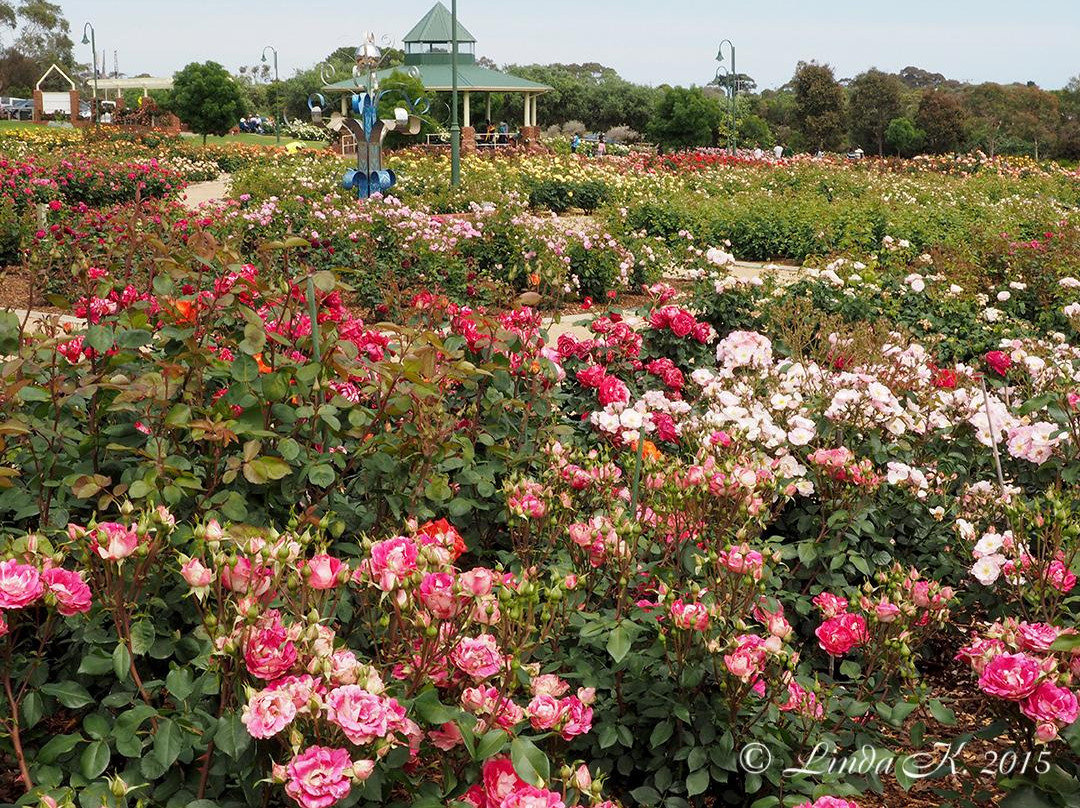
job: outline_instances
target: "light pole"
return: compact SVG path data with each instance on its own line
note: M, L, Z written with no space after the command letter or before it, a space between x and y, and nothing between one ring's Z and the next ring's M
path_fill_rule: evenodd
M726 83L729 95L730 107L730 118L729 151L732 156L736 154L737 146L736 117L736 99L738 88L738 74L736 68L735 47L730 40L724 39L720 44L716 59L720 64L716 73L716 82L722 86ZM730 72L725 66L724 46L728 45L731 65Z
M451 46L452 99L450 132L451 138L451 187L457 187L460 183L460 158L461 132L458 115L458 43L457 0L452 0Z
M262 52L261 60L264 65L267 61L266 51L270 50L273 54L274 79L275 83L279 83L278 60L278 52L273 46L267 45ZM280 146L281 136L281 121L279 117L275 124L275 131L276 145Z
M91 23L87 22L84 26L83 38L81 44L85 45L89 44L92 48L93 68L94 101L93 106L93 117L95 125L98 123L98 104L97 100L98 90L98 71L95 30ZM89 37L86 35L89 29Z

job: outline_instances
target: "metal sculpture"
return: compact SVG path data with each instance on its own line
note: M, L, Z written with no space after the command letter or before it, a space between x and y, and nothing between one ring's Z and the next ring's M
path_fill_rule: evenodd
M356 141L357 167L346 172L343 178L343 187L355 191L360 199L384 193L396 183L396 173L382 167L382 148L384 139L390 131L415 136L421 131L422 117L429 111L430 103L426 98L410 98L407 88L393 86L380 88L376 73L384 58L382 49L375 44L374 35L369 33L364 43L357 49L353 75L356 86L361 91L351 96L349 108L358 118L335 111L326 126L332 131L339 132L343 129L352 134ZM379 105L383 98L397 92L403 100L403 106L394 108L394 118L381 120L378 115ZM308 105L315 123L322 123L326 100L320 93L309 97ZM334 70L331 65L324 65L320 72L325 86L332 77ZM419 77L415 67L410 74ZM361 80L366 73L366 84Z

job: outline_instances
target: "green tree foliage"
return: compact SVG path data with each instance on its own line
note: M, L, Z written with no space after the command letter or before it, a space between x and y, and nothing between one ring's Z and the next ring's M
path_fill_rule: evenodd
M657 105L648 129L650 137L669 150L715 145L717 132L721 117L720 103L714 98L709 98L700 87L666 87Z
M885 140L888 145L898 156L909 157L913 156L921 149L925 136L923 132L919 130L911 119L904 117L899 117L890 121L885 133Z
M879 157L885 155L886 131L891 121L902 114L901 93L903 85L895 75L872 68L853 79L850 89L850 111L852 134L855 144L873 144Z
M1013 88L1011 94L1010 133L1030 145L1034 158L1039 160L1041 148L1044 157L1047 144L1052 144L1056 136L1060 121L1059 101L1056 96L1030 84Z
M0 0L0 34L8 34L1 40L9 43L0 50L0 85L5 95L29 95L35 83L51 64L56 63L75 78L78 72L75 67L69 24L58 4L44 0L24 0L18 4L4 0Z
M836 149L841 146L845 132L844 95L842 88L835 78L833 70L829 65L799 62L793 81L795 100L795 116L798 128L807 147L817 149Z
M739 121L739 142L748 146L758 145L764 148L772 147L774 143L774 137L768 123L758 115L748 115Z
M209 61L203 63L191 63L175 74L169 107L194 133L203 135L204 144L207 135L224 135L235 125L244 111L244 102L240 89L223 66L215 62Z
M965 88L965 102L974 123L969 133L969 147L982 148L992 157L997 153L1000 144L1006 133L1006 127L1009 115L1009 100L1007 90L1000 84L987 82Z
M920 100L915 120L916 125L925 135L924 148L931 153L944 153L957 150L965 140L966 114L962 101L956 94L941 90L932 90L923 94Z

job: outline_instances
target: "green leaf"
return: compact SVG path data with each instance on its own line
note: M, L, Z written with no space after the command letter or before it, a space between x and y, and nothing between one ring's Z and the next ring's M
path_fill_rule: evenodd
M498 729L494 729L486 732L477 745L475 757L476 761L483 761L495 755L500 752L508 737L505 731Z
M708 768L703 768L690 774L686 781L687 792L688 796L695 796L703 793L708 787L710 781L710 777Z
M424 721L432 724L441 725L454 720L457 714L450 708L442 704L437 691L433 688L427 688L421 694L417 696L412 705L412 709L417 712Z
M1065 652L1069 652L1080 649L1080 633L1075 634L1062 634L1051 644L1050 648L1052 651Z
M130 674L131 660L131 655L124 643L120 641L115 648L112 656L113 666L113 670L117 678L121 681L127 681Z
M70 709L79 709L94 703L96 701L83 686L73 681L66 681L57 683L45 684L40 687L41 692L54 697L64 706Z
M103 715L99 713L91 713L84 717L83 722L83 726L86 732L90 735L92 739L101 740L108 737L111 729L109 720Z
M938 699L932 699L929 703L929 708L932 715L939 723L948 726L956 725L956 716L953 710L945 706Z
M140 620L131 625L131 643L134 654L138 656L144 655L152 647L155 640L155 630L153 624L148 620Z
M612 631L609 637L607 645L607 650L615 662L619 663L625 658L631 647L631 641L629 633L624 624L620 623Z
M85 778L92 780L99 776L107 767L111 757L111 752L107 742L99 740L89 744L80 757L80 771Z
M251 382L258 378L259 374L259 368L257 363L252 357L242 354L235 357L230 370L233 379L239 382Z
M194 688L193 681L193 677L191 671L186 668L176 668L170 671L166 678L166 686L169 692L176 698L180 700L185 700L192 692Z
M251 743L251 738L242 722L238 714L234 713L219 720L218 726L214 736L215 745L224 754L234 759L239 758Z
M36 754L35 764L51 764L60 757L69 753L77 747L84 739L79 733L55 736L46 743Z
M510 750L512 764L519 777L527 783L541 788L549 780L550 768L548 758L532 741L524 737L518 737L512 741Z
M94 676L98 676L103 674L112 670L113 665L112 658L99 650L95 649L83 658L78 669L78 673Z
M650 735L650 748L656 749L664 744L672 737L673 731L673 724L669 721L662 721L655 726Z
M244 477L253 485L260 485L272 480L279 480L290 474L291 466L279 458L264 456L246 462L243 466Z
M20 710L24 729L29 729L36 725L40 720L43 714L43 700L38 692L31 692L26 695L22 702Z
M631 791L630 795L635 801L644 806L652 806L658 804L661 799L660 794L653 788L649 786L641 786Z
M173 720L166 718L159 722L154 738L153 747L153 754L155 758L163 767L168 768L176 761L183 747L184 732Z
M252 356L261 352L265 346L266 342L266 334L265 327L262 323L248 322L245 326L243 331L244 337L239 344L240 349L246 354Z
M311 483L321 488L327 488L334 484L337 477L335 470L330 464L320 463L311 467L308 472L308 478Z
M698 746L691 749L687 759L687 765L691 771L695 771L701 768L708 761L708 752L704 747Z

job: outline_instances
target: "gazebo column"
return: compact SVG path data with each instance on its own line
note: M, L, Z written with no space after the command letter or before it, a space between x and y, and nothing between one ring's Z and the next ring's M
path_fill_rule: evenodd
M531 95L528 93L524 93L524 112L523 127L528 128L531 124L530 120L531 102Z
M532 124L534 127L538 126L538 95L532 95L532 110L531 114Z
M470 103L471 93L467 91L463 95L464 102L463 113L463 124L466 128L471 126L471 107Z
M491 104L492 93L488 92L486 95L486 119L490 122L492 119L492 102Z

